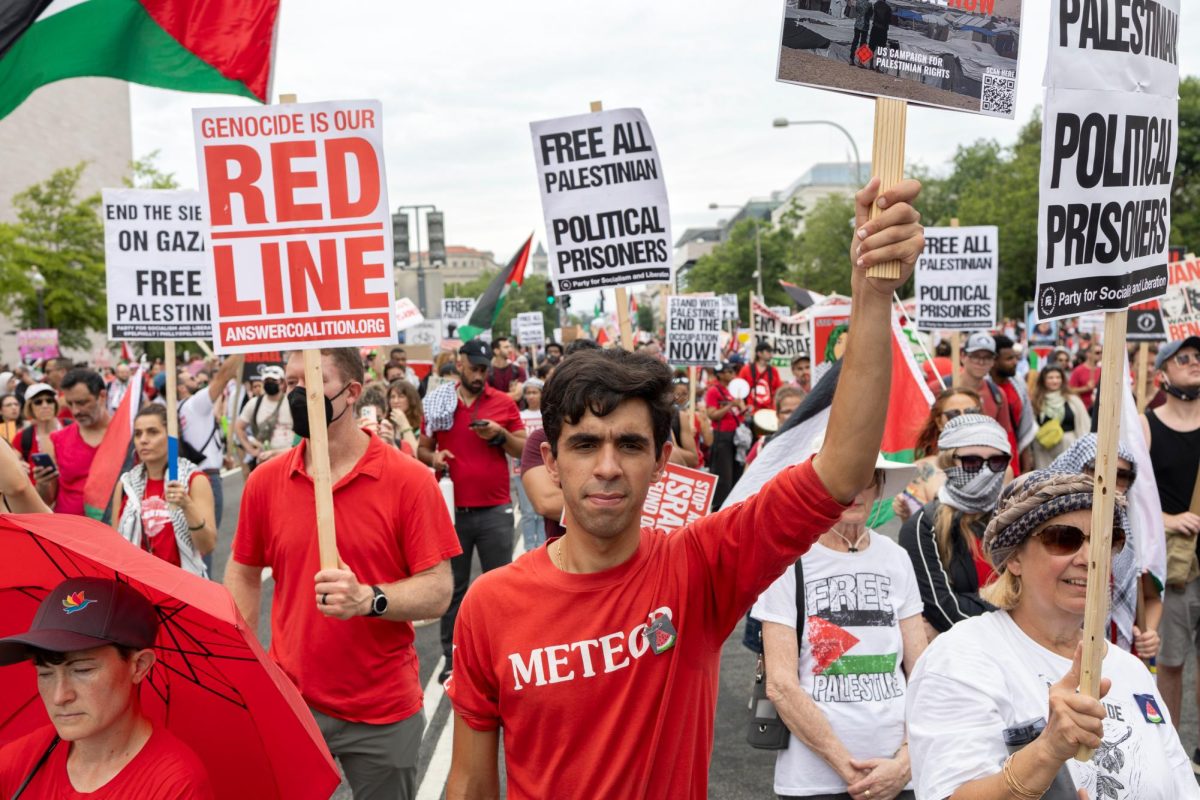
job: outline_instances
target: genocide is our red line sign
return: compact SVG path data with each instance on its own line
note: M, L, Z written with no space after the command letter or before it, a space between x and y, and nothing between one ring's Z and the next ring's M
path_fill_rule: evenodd
M222 353L374 345L395 340L393 263L383 150L381 105L376 101L339 101L258 108L196 109L193 113L201 191L210 209L208 238L214 289L215 350Z

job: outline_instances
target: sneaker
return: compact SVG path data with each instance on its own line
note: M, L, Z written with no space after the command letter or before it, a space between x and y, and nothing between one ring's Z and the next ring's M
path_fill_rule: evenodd
M444 667L438 676L438 683L443 686L450 678L452 671L452 657L446 655Z
M1200 746L1194 750L1194 753L1191 760L1192 762L1192 767L1193 771L1196 775L1200 775Z

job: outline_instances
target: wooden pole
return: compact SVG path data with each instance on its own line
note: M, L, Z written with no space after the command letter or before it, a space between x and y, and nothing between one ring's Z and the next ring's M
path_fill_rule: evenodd
M617 308L617 316L622 347L628 351L634 350L635 346L629 315L629 303L627 289L623 286L617 286L615 290L615 301ZM590 106L590 112L595 113L603 111L603 105L601 101L591 101Z
M688 366L689 388L689 399L688 403L690 411L694 415L696 411L696 399L697 391L698 371L696 367Z
M1148 342L1139 342L1138 347L1136 374L1136 389L1137 407L1139 414L1144 413L1148 401L1147 392L1148 364Z
M1107 640L1105 628L1110 590L1111 552L1121 400L1124 382L1113 378L1123 370L1127 317L1127 310L1105 313L1104 349L1102 371L1109 378L1101 382L1099 404L1099 419L1088 565L1087 589L1083 637L1083 653L1079 692L1098 699L1103 659ZM1091 760L1093 750L1081 745L1076 755L1077 760L1084 762Z
M950 387L957 385L958 381L958 375L960 368L961 351L960 342L960 331L955 330L951 332L951 358ZM950 219L950 227L955 228L959 227L959 220L956 216Z
M322 570L339 568L340 562L337 550L327 426L321 355L320 350L303 350L304 377L310 433L307 452L309 462L307 466L314 486L320 566ZM291 104L297 101L296 94L280 94L280 104Z
M880 178L880 194L902 181L904 168L906 129L906 101L890 98L876 97L872 158L873 177ZM886 279L899 279L902 267L897 260L876 265L868 270L868 276ZM869 219L874 220L884 210L872 203Z
M177 372L175 340L166 340L164 344L164 368L166 372L166 388L165 402L167 413L168 456L167 465L167 481L174 481L178 479L179 429L177 407Z

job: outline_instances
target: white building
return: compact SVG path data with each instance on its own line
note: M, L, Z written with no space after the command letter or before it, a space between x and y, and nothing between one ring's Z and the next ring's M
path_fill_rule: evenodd
M805 214L812 211L820 200L833 195L850 197L871 177L871 162L864 162L860 166L854 162L824 162L813 165L784 191L780 193L781 203L770 212L772 225L780 225L782 218L797 202ZM797 226L798 231L803 230L803 220Z
M499 269L502 265L497 263L491 251L481 251L468 247L451 245L446 247L446 264L436 267L426 266L419 268L415 265L429 263L428 252L413 252L410 265L395 270L396 297L407 297L414 302L427 318L438 318L447 283L460 283L474 280L487 271Z

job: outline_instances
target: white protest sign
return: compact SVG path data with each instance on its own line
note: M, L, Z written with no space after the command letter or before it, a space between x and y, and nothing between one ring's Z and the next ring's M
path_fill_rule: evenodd
M736 321L739 317L738 298L736 294L720 294L721 305L722 321Z
M411 344L428 345L435 349L439 348L442 338L442 321L438 319L427 319L422 322L412 326L405 330L405 342Z
M545 344L545 333L543 313L539 311L523 312L516 315L516 335L521 346L541 346Z
M926 246L915 267L916 327L922 330L969 330L990 329L996 326L998 267L998 228L994 226L925 228Z
M669 296L666 335L666 362L673 366L715 366L720 362L721 300L716 297Z
M105 266L109 341L213 339L213 291L205 241L201 194L195 191L169 190L103 189L102 208L105 236Z
M772 348L772 364L779 367L789 366L794 359L800 356L811 356L811 332L807 309L791 316L781 316L755 299L752 303L752 324L756 341L769 343Z
M599 288L671 281L673 252L668 201L660 160L650 128L640 109L619 109L531 123L530 128L548 240L550 271L556 294Z
M446 297L441 301L442 338L454 338L457 327L463 324L470 316L477 302L475 298L461 297Z
M1168 340L1184 339L1193 336L1200 336L1200 260L1191 254L1183 260L1169 264L1169 290L1160 302L1167 329Z
M1039 319L1046 320L1096 311L1114 311L1161 296L1166 291L1171 187L1176 164L1178 105L1178 64L1179 0L1130 5L1127 0L1051 0L1052 33L1047 63L1040 188L1036 303ZM1114 25L1101 24L1100 19L1117 21Z
M417 306L408 298L400 298L395 302L396 322L396 326L397 330L405 330L419 324L425 320Z
M391 220L386 193L381 106L376 100L193 110L200 188L205 200L216 309L214 350L221 353L375 345L395 341L395 320Z

